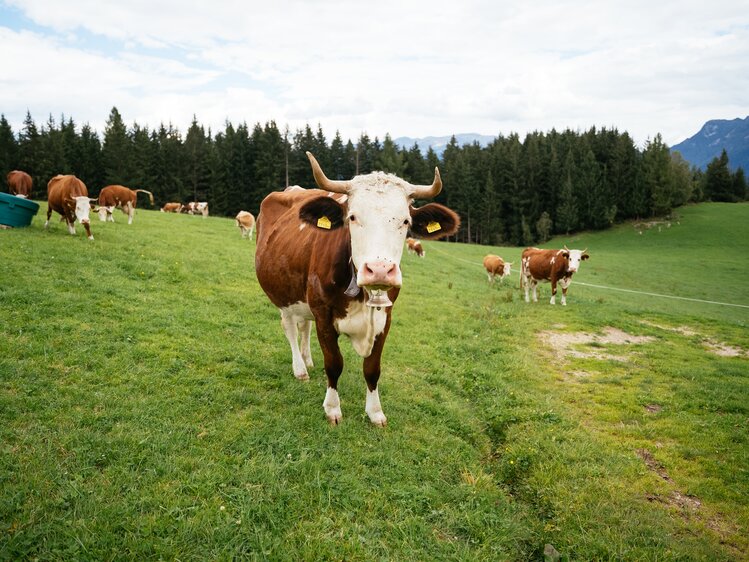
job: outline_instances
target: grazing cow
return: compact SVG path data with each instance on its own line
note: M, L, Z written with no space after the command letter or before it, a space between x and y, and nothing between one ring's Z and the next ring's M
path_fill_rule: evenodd
M181 213L183 206L181 203L172 202L168 202L170 203L165 203L163 207L161 208L161 212Z
M203 218L206 218L209 214L208 202L189 202L182 208L181 212L189 214L202 214Z
M562 288L562 296L561 301L562 305L566 306L566 294L573 275L579 268L580 262L589 259L588 250L570 250L565 245L564 249L556 250L549 250L534 248L527 248L523 251L520 278L520 284L525 292L525 301L529 303L529 286L533 291L533 301L538 302L537 285L539 281L550 281L552 294L550 304L555 304L556 288L557 282Z
M505 262L500 256L489 254L483 260L483 265L487 273L489 282L494 282L495 277L499 276L501 282L505 276L511 275L511 262Z
M30 198L33 184L31 176L27 173L19 170L9 171L6 177L9 193L22 198Z
M248 234L249 239L252 240L255 223L255 219L253 215L249 212L245 211L240 211L235 218L236 224L240 229L243 238Z
M409 253L414 253L420 257L424 258L425 252L421 244L418 240L411 238L407 238L406 242Z
M45 229L49 227L50 219L53 211L59 213L66 222L71 235L76 235L74 224L76 219L83 225L90 240L94 239L90 229L90 220L89 215L90 203L95 200L88 197L88 191L84 183L74 175L57 175L48 182L48 202L47 219L45 223Z
M312 154L307 152L319 190L294 189L269 194L262 202L257 224L258 232L255 264L258 281L272 303L280 309L282 326L291 348L293 373L299 381L309 379L307 367L311 367L310 332L313 320L324 358L327 386L323 407L329 423L337 424L343 419L336 385L343 368L343 359L337 340L342 333L349 338L357 354L363 357L363 371L367 386L365 410L372 424L385 427L386 419L380 403L378 389L381 356L391 322L392 305L398 295L403 280L399 265L408 228L422 237L433 239L455 234L461 219L451 210L435 203L418 208L411 207L413 200L433 198L441 191L442 183L437 168L432 186L412 185L393 175L378 172L357 176L348 181L334 181L327 178ZM301 332L301 351L298 340Z
M141 189L133 190L120 185L111 185L103 188L99 195L98 201L99 207L98 212L100 220L105 222L108 220L114 223L113 210L118 207L128 216L128 224L132 224L135 212L135 208L137 203L137 193L142 192L149 195L151 206L155 203L151 192Z

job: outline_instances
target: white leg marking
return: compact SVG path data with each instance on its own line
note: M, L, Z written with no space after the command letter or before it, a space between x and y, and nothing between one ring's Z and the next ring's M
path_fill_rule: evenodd
M76 233L74 225L70 223L67 223L68 228L69 232L71 235L75 235Z
M550 304L553 305L555 305L555 295L552 295L550 300Z
M537 283L534 281L532 281L532 296L533 302L538 302Z
M281 314L282 318L281 322L283 329L291 348L292 354L292 364L294 375L298 380L309 380L309 376L306 369L304 360L300 351L298 340L298 334L297 323L290 314L285 314L282 310Z
M342 420L342 413L340 407L340 403L339 396L336 390L328 387L326 391L326 395L323 404L327 419L331 424L336 425Z
M303 321L298 324L298 328L300 333L300 349L302 357L307 368L311 368L314 366L310 347L310 339L311 335L312 321Z
M378 389L376 387L374 391L367 390L366 403L365 410L373 424L381 427L385 427L387 423L387 419L382 410L379 397Z
M562 306L566 306L566 298L564 294L561 297L561 304Z

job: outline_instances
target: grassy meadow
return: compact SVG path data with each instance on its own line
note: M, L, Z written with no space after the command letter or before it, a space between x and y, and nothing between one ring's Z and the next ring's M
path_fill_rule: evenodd
M539 303L525 303L518 288L519 249L425 242L425 259L403 253L404 287L394 309L392 329L384 353L380 393L388 427L373 428L364 412L365 388L359 357L342 341L346 366L339 385L344 419L339 427L328 426L322 407L326 384L319 347L313 340L314 367L306 384L295 380L278 313L259 288L254 275L254 243L242 238L232 220L138 211L132 226L118 210L113 224L93 221L93 242L80 229L74 238L55 215L49 231L44 231L45 202L29 228L0 231L0 560L540 560L548 543L566 560L749 560L749 211L749 204L707 204L679 209L679 221L642 228L631 225L551 241L545 247L587 248L591 257L574 277L565 307L548 305L549 285L541 285ZM515 262L512 278L490 286L480 262L490 252ZM729 306L616 291L612 287L744 306Z

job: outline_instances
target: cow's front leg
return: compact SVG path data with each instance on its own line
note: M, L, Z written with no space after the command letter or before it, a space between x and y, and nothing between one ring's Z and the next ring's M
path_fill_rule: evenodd
M564 278L559 281L559 283L562 288L562 293L561 302L562 306L566 306L566 296L567 290L570 284L570 279L568 278Z
M70 234L75 236L76 232L74 222L69 219L66 219L66 223Z
M532 292L532 298L533 302L538 302L538 289L537 291L538 286L538 282L534 279L531 280Z
M387 334L388 328L386 327L385 331L377 336L372 351L370 355L364 359L363 366L365 380L367 384L367 390L365 410L371 422L375 425L382 427L387 426L387 419L382 409L379 396L378 387L378 382L381 371L380 361L382 352ZM387 322L389 326L390 319L388 318Z
M328 420L332 425L336 425L340 423L342 419L342 414L339 396L337 390L337 383L343 368L343 358L338 343L338 334L332 327L332 322L326 324L319 321L316 322L318 339L323 353L325 369L328 381L323 407ZM321 327L321 323L327 325L327 328Z

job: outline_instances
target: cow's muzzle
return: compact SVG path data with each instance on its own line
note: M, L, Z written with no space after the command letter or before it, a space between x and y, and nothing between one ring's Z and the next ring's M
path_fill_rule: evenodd
M383 261L372 261L364 263L358 273L357 284L370 290L385 290L396 287L400 287L402 283L402 278L400 269L397 263L381 260Z

